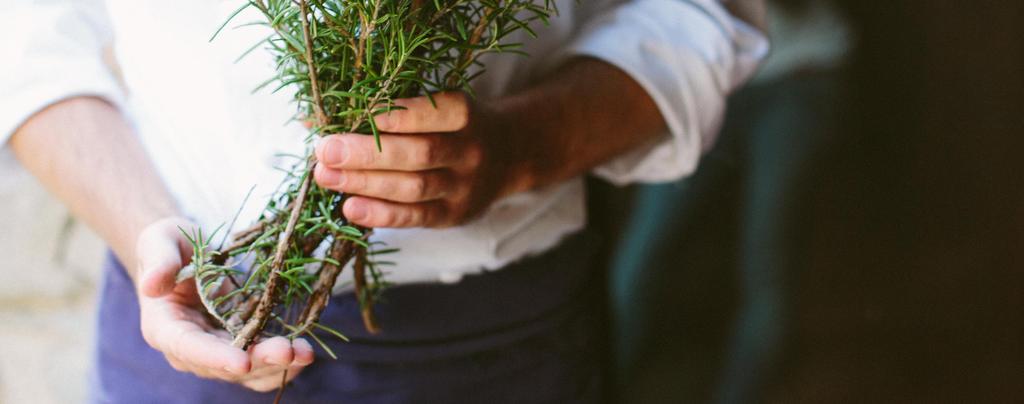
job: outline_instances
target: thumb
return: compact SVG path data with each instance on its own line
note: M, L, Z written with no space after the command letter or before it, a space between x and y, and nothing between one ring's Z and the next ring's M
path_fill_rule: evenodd
M150 297L159 297L170 293L174 288L177 274L184 265L182 246L176 233L178 229L173 226L165 226L158 223L147 228L138 238L137 249L138 265L136 281L141 294Z

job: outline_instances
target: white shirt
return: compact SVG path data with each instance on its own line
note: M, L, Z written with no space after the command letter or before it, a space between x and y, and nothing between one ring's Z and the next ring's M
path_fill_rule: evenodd
M244 226L256 216L283 176L272 167L286 162L277 153L301 154L304 128L289 119L297 112L288 92L251 91L274 74L271 55L261 49L235 62L246 50L269 34L262 27L227 28L211 43L209 37L241 1L195 0L107 0L105 6L98 0L4 0L0 5L0 53L7 59L0 67L0 144L32 114L50 104L75 95L100 96L119 106L132 123L167 185L185 211L209 231L232 218L250 189L255 187L235 228ZM480 98L492 97L520 89L572 55L587 55L605 60L627 72L651 95L671 129L660 142L622 155L592 172L614 183L674 180L691 173L716 136L727 95L751 75L767 51L767 41L760 33L728 14L716 0L555 0L559 13L547 27L536 23L537 40L520 33L510 41L523 42L530 57L495 53L483 57L488 69L473 85ZM500 200L473 222L451 229L376 229L373 238L401 250L387 258L397 264L389 270L388 280L395 283L456 282L465 274L497 269L525 256L542 252L585 225L583 180L577 179ZM103 55L107 43L111 43L124 80L121 86ZM242 13L232 24L258 20L260 16Z

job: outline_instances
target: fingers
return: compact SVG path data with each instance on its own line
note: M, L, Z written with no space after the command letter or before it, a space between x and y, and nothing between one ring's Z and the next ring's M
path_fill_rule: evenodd
M461 131L467 127L470 110L465 94L457 92L433 94L433 102L426 96L395 100L394 105L401 108L375 116L374 120L378 130L386 133L419 134L415 136L396 136L384 134L380 136L381 146L379 150L373 137L349 134L324 137L316 149L316 155L319 161L329 167L339 169L367 169L412 171L444 167L456 163L465 157L454 140L442 133Z
M403 108L394 110L375 116L375 123L379 130L384 132L403 133L455 132L463 129L467 126L469 118L469 107L465 94L458 92L446 92L432 95L434 103L432 104L430 98L425 96L395 100L394 105Z
M372 136L353 134L332 135L321 138L314 152L318 161L313 177L320 186L350 195L343 208L346 218L356 224L371 227L448 227L470 218L483 204L476 203L482 178L487 178L487 167L500 167L484 164L486 151L481 135L467 130L471 109L464 94L455 92L434 94L435 107L427 96L396 100L394 105L401 108L375 116L375 122L380 132L380 149Z
M398 203L358 196L347 199L343 208L343 212L346 218L357 224L368 227L393 228L426 227L447 227L452 225L445 204L439 201L416 203Z
M315 354L312 346L306 339L296 339L292 341L292 346L294 353L293 365L300 366L308 366L315 360Z
M252 362L247 354L243 351L230 345L230 341L219 338L212 334L206 332L197 326L193 329L183 329L176 333L176 337L161 344L167 348L161 350L167 355L172 356L180 362L188 364L194 368L203 368L218 371L222 370L235 375L242 375L250 371Z
M314 359L313 347L306 340L300 339L290 341L286 338L278 336L262 341L251 348L249 352L253 365L247 376L252 377L260 377L267 374L280 372L289 367L304 367L310 365Z
M137 280L139 288L143 295L151 297L157 297L165 295L175 287L175 278L178 272L185 264L183 256L191 255L191 251L184 251L188 246L180 242L180 236L178 226L187 224L171 220L163 220L148 227L139 235L136 246L136 253L139 262Z
M265 340L259 342L252 347L250 353L255 363L262 363L272 365L290 365L294 359L294 354L291 342L286 338L278 336Z
M169 363L177 369L190 372L205 377L214 377L222 379L243 375L250 371L252 362L248 353L231 345L230 339L218 336L206 329L208 325L199 310L183 303L176 293L160 298L140 297L140 325L143 336L148 344L165 355Z
M328 167L338 169L396 170L401 171L417 171L458 165L463 159L461 155L463 148L459 138L449 135L434 134L406 135L380 135L382 149L378 150L375 139L371 136L355 134L329 135L321 139L315 151L318 161Z
M285 370L288 370L287 380L291 380L315 360L312 346L307 341L300 339L290 341L283 337L273 337L254 345L247 354L232 347L240 355L233 360L248 359L244 367L228 365L222 367L226 359L215 350L210 350L210 341L205 341L209 337L217 338L212 335L190 331L182 334L180 344L164 352L169 364L176 370L191 373L201 377L221 380L241 384L246 387L261 392L270 391L279 387Z
M301 363L297 360L289 364L283 365L260 364L248 373L241 375L215 369L206 368L178 360L171 356L167 356L168 362L175 370L190 373L203 378L214 379L240 384L252 390L260 392L266 392L274 390L280 387L285 370L287 370L287 381L291 381L300 374L309 363Z
M183 373L189 373L203 378L220 380L230 382L236 382L243 380L244 376L236 373L221 369L203 367L195 364L180 360L173 356L165 354L165 358L173 369Z
M268 392L279 388L281 384L284 368L278 368L274 371L257 377L249 378L238 382L245 387L258 392ZM287 367L287 382L289 382L299 375L306 366L295 365Z
M422 202L443 198L456 192L460 188L454 178L452 173L446 170L435 170L416 172L349 170L336 170L318 165L314 172L314 178L320 186L343 193L361 195L398 202Z
M244 386L253 390L263 392L274 390L279 387L282 380L283 372L288 370L287 381L293 380L304 368L312 363L314 358L313 348L306 340L298 339L290 342L284 337L275 337L258 343L251 351L253 359L253 370L239 381ZM269 350L278 350L276 354L269 352ZM291 358L287 361L280 361L286 357ZM288 353L284 354L285 349Z
M138 276L139 288L143 294L149 297L157 297L165 295L173 288L177 271L183 267L176 243L168 242L166 237L143 234L139 239L137 250L140 263Z

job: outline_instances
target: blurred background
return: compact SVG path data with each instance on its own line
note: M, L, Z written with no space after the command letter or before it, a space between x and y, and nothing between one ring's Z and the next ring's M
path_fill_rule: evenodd
M0 283L0 403L65 403L84 402L94 327L94 300L105 246L95 235L73 219L64 207L47 193L30 175L22 170L7 149L0 149L0 242L0 256L4 257L0 269L4 281Z
M720 140L693 176L679 183L638 187L604 212L630 212L627 217L610 221L608 234L621 234L609 270L614 372L619 402L941 403L1024 402L1024 179L1024 1L772 1L773 54L757 79L733 97Z
M1024 2L983 0L969 2L892 0L887 2L778 0L769 4L773 53L752 83L733 96L722 135L695 175L678 183L617 188L593 182L591 221L607 234L611 396L624 403L1019 402L1024 401L1024 90ZM4 280L0 292L0 403L64 403L84 400L93 327L92 307L103 246L4 153L0 153L0 251Z

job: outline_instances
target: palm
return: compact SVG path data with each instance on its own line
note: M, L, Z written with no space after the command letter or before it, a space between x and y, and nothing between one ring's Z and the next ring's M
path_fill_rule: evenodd
M247 352L232 346L228 333L211 323L200 300L195 283L190 281L175 283L176 274L187 262L193 251L180 231L195 226L185 221L168 219L151 225L140 234L137 247L138 260L140 264L139 285L139 299L142 333L148 344L163 353L171 366L180 371L192 373L202 377L213 378L239 383L256 390L266 391L278 386L282 374L287 368L289 379L313 361L312 347L303 340L290 341L283 338L273 338L253 345Z
M160 315L172 322L167 325L184 332L198 331L203 332L212 332L222 336L224 341L231 341L226 332L220 330L211 323L205 314L205 308L201 305L194 282L184 281L175 286L171 293L158 299L157 307Z

